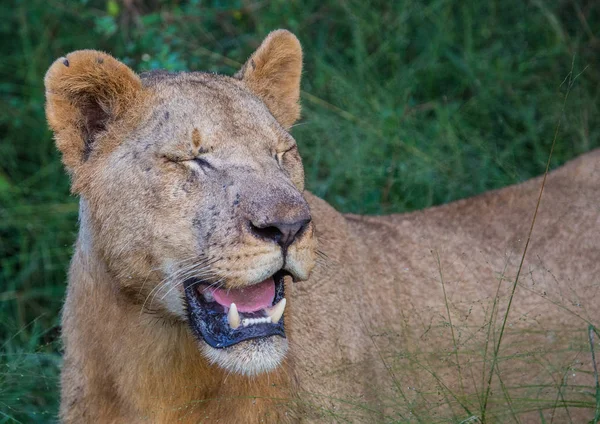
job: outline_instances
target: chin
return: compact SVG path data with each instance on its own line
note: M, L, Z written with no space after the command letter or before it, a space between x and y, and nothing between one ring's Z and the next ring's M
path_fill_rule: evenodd
M204 342L200 342L201 350L210 362L231 373L252 377L269 372L279 367L284 359L288 349L288 340L277 335L267 337L257 338L240 342L236 345L220 349L214 348Z

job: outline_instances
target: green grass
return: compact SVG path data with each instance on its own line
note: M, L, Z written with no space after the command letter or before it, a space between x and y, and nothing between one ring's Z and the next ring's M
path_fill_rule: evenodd
M60 356L58 317L64 291L66 270L76 232L77 207L45 121L43 109L43 76L52 60L74 49L93 48L108 51L136 69L205 70L232 74L270 30L284 26L297 34L304 46L303 119L293 130L305 162L307 187L342 211L377 214L409 211L462 198L524 180L543 172L567 87L561 84L572 68L579 76L569 95L551 167L600 145L600 3L589 0L511 0L487 2L477 0L389 1L337 1L207 2L149 1L130 9L114 1L28 0L0 4L0 44L3 50L0 65L0 378L0 422L47 422L55 419Z

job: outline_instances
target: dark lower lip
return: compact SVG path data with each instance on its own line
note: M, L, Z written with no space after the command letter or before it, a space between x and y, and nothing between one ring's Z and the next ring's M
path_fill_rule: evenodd
M257 324L246 327L241 326L236 329L230 327L227 320L227 315L222 308L211 308L200 293L197 286L208 284L202 281L191 279L184 282L184 288L187 310L188 322L195 336L214 348L220 349L232 346L246 340L275 336L286 337L283 316L277 324L269 323ZM285 296L284 280L286 273L280 270L273 276L275 283L275 295L273 305L278 302Z

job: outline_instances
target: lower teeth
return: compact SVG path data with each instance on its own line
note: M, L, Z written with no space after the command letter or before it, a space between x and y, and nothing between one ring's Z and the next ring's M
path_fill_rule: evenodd
M247 318L242 320L242 325L245 327L256 324L263 323L271 323L271 317L263 317L261 318Z
M246 327L257 324L268 323L277 324L282 317L286 304L286 300L284 297L275 305L262 311L268 315L263 317L241 319L240 315L235 304L236 303L231 303L228 311L227 312L227 320L229 325L232 329L236 329L241 325Z

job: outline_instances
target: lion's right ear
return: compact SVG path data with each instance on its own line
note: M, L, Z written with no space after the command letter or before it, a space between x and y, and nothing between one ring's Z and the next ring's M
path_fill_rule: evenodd
M131 69L108 54L92 50L81 50L69 54L55 61L50 67L45 76L46 106L46 114L50 127L54 131L57 147L62 152L64 165L72 173L76 173L78 167L85 163L97 148L98 143L110 124L119 120L137 98L142 88L141 80Z

